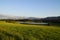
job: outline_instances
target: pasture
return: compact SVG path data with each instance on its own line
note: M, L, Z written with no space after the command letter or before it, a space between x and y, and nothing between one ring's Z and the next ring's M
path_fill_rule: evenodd
M33 25L21 24L12 23L8 23L0 21L0 40L60 40L60 27L54 26L50 26L38 25Z

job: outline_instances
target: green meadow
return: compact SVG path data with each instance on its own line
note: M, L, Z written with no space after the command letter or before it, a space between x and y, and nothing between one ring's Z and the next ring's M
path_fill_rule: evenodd
M20 24L14 23L10 23L2 22L1 20L0 25L0 40L60 40L60 27L56 26L50 26L38 25L34 25Z

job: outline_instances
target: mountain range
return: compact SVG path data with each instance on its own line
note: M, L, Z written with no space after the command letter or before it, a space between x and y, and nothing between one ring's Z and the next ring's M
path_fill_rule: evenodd
M33 20L38 19L36 20L44 19L48 20L55 19L60 19L60 16L54 17L50 17L42 18L30 17L26 17L16 16L12 16L0 15L0 19L26 19Z
M0 19L25 19L26 17L14 16L12 16L0 15Z

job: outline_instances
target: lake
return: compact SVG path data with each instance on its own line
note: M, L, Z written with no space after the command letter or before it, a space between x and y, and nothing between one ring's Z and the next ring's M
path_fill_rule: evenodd
M46 24L47 25L49 23L44 23L32 22L19 22L17 23L24 24Z

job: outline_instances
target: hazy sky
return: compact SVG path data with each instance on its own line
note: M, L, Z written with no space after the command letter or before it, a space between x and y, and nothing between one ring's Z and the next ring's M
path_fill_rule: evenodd
M12 15L16 16L20 16L33 17L41 17L54 16L60 16L60 0L0 0L0 14L9 15L10 15L14 16Z

